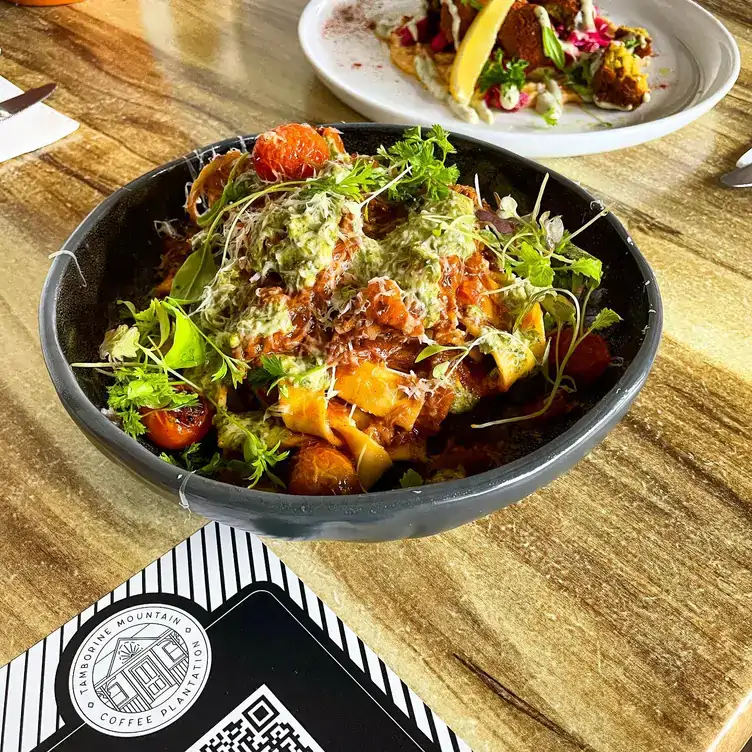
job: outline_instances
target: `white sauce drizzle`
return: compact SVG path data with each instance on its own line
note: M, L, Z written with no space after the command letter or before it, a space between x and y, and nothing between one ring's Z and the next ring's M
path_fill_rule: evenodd
M448 95L446 100L450 109L455 114L460 118L465 121L472 124L477 124L479 121L479 115L477 111L474 107L457 102L454 98Z
M602 100L594 96L593 102L600 108L606 110L613 110L618 111L629 112L634 109L631 104L625 106L619 105Z
M458 102L452 97L448 89L438 78L435 66L432 60L419 54L415 59L415 68L417 77L433 97L440 101L446 102L451 111L461 119L476 125L479 121L479 110L477 105L473 106L465 105Z
M543 115L548 114L554 121L558 121L563 112L563 95L561 89L556 81L552 79L548 79L545 84L539 84L539 93L536 102L535 108L537 113Z
M548 90L553 96L559 105L563 105L563 94L561 88L556 80L549 78L546 82L546 86Z
M576 60L580 56L580 52L578 48L571 42L560 40L561 47L565 53L569 55Z
M590 32L595 31L595 25L594 21L595 17L595 12L593 0L581 0L581 6L582 20L581 18L582 29Z
M512 110L519 105L521 95L519 90L515 85L511 85L505 88L507 90L502 92L501 101L501 105L504 110Z
M487 124L492 125L495 121L495 115L488 106L484 98L481 97L473 102L473 106L482 121Z
M410 21L406 25L406 27L410 33L413 39L417 43L419 40L419 32L417 26L419 21L423 20L423 17L412 17Z
M539 23L542 28L552 28L552 26L549 15L545 7L541 5L536 5L534 11Z
M419 54L415 58L415 68L417 76L432 96L441 101L445 101L447 97L447 89L437 78L435 66L430 59Z
M454 0L442 0L442 4L446 6L452 17L452 40L454 43L456 48L458 48L460 43L460 37L461 19Z

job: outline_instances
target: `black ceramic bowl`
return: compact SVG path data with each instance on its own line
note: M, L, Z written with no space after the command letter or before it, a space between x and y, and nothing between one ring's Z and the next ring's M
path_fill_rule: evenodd
M85 434L102 451L168 497L177 499L181 487L192 510L210 518L265 535L295 539L380 540L429 535L466 523L521 499L568 470L597 444L623 416L644 383L656 354L662 327L661 300L653 273L621 224L611 215L598 221L577 238L580 245L603 260L605 298L598 302L616 309L625 319L611 333L613 352L623 360L623 367L613 368L585 397L585 410L540 432L520 423L504 437L516 453L500 468L460 480L428 486L341 497L304 497L250 490L197 476L190 476L158 458L152 448L127 437L99 411L105 402L104 383L90 370L70 368L69 362L96 360L99 344L115 313L115 301L149 289L161 251L153 221L182 216L186 185L208 156L254 143L249 139L228 139L144 175L109 197L81 223L64 247L75 254L87 283L84 287L72 258L61 254L52 265L43 290L40 309L40 334L46 364L63 405ZM531 161L473 139L453 135L462 182L471 184L477 172L483 195L512 193L529 210L547 169ZM566 178L551 172L542 207L562 216L567 229L578 228L601 209L591 196ZM339 125L349 150L369 153L400 138L403 127L360 123ZM451 431L460 439L474 430L461 421Z

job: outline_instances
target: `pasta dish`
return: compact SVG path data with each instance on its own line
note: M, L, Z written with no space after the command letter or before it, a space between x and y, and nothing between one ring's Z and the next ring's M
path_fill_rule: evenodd
M503 464L505 455L496 444L484 443L485 428L523 421L530 428L577 408L577 391L598 379L613 362L603 331L621 321L616 312L595 305L602 274L601 261L576 244L582 228L565 228L561 219L544 210L545 178L532 211L522 214L512 196L481 196L476 186L461 184L448 135L441 127L406 129L403 138L371 155L349 154L337 130L289 123L258 136L251 153L235 149L212 159L188 188L185 217L156 223L165 247L152 290L141 301L119 301L122 320L105 333L97 362L74 364L99 370L108 380L107 415L132 437L158 449L162 460L231 483L309 495L350 494L431 483L462 477ZM465 414L478 441L459 443L451 433L452 421Z

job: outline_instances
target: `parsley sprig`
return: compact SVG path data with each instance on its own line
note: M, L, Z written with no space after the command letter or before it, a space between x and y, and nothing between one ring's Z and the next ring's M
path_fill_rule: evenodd
M146 428L142 422L140 410L143 408L155 410L160 409L172 409L198 404L198 395L192 392L179 391L174 388L182 382L171 380L165 371L149 371L140 365L130 368L120 368L114 372L115 383L108 388L108 405L122 423L123 431L136 438L146 433Z
M366 194L377 190L386 183L385 170L369 158L358 157L353 162L349 170L342 167L331 172L308 181L305 185L303 190L304 194L326 192L331 194L340 195L352 200L359 200Z
M529 64L527 60L514 58L504 61L502 51L498 50L495 56L493 56L486 62L478 80L478 88L483 93L497 84L504 96L513 86L520 92L526 83L525 71Z
M378 147L378 160L388 171L390 179L402 173L406 173L388 189L388 198L397 201L409 201L422 196L430 201L445 198L449 193L449 186L455 183L459 176L459 169L454 165L446 165L447 156L455 152L455 148L449 141L447 131L439 125L433 125L424 137L419 126L404 130L403 139L388 147Z

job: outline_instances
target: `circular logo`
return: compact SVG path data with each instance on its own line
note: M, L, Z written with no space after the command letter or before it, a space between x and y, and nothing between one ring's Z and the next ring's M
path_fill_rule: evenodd
M76 653L71 670L69 682L70 695L75 708L84 722L103 733L114 736L142 736L168 726L190 708L204 688L211 667L211 647L205 630L195 618L183 610L163 604L147 604L128 608L110 617L89 634Z

